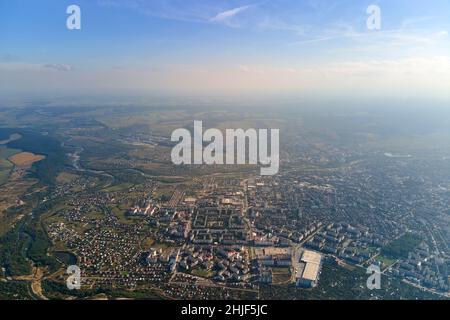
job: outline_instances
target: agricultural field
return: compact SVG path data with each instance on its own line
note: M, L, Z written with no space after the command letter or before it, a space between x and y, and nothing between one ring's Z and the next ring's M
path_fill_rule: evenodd
M23 168L29 168L36 162L38 162L46 158L44 157L46 156L38 155L28 152L21 152L10 157L9 159L15 166Z
M8 159L11 157L21 152L20 150L9 148L7 146L0 143L0 185L1 185L7 182L14 167L14 164ZM5 140L8 141L10 140Z

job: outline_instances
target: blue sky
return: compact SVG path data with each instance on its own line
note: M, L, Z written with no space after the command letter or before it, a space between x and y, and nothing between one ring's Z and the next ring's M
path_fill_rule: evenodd
M334 0L330 1L308 0L263 0L259 1L215 0L21 0L0 0L0 93L4 99L23 99L35 96L94 95L120 94L127 95L143 95L151 93L184 94L226 94L230 95L276 93L341 96L358 95L416 95L449 99L450 75L450 0L394 0L378 1ZM68 30L66 26L66 7L72 4L80 5L81 10L82 30ZM373 3L381 8L382 30L367 30L367 7Z

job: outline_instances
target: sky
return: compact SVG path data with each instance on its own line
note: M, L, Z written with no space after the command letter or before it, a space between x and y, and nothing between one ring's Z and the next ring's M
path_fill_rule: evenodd
M450 1L446 0L367 0L146 0L0 0L0 105L18 104L41 99L49 100L69 99L73 102L84 97L144 97L154 95L227 95L235 97L242 95L264 96L268 94L351 98L396 97L450 100ZM81 8L81 30L70 30L66 27L67 7L74 4ZM381 29L369 31L367 7L377 5L381 11Z

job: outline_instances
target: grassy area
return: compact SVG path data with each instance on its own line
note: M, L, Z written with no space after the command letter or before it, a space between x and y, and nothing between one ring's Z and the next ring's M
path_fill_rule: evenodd
M130 183L124 183L116 185L107 188L102 191L110 192L114 192L127 190L134 186L134 184Z
M6 147L7 146L0 145L0 158L5 159L7 159L12 156L18 153L22 152L22 151L18 149L14 149Z
M378 255L375 259L378 261L382 262L385 268L390 266L394 264L397 260L395 259L389 258L382 255Z
M129 216L127 214L127 210L123 209L119 207L116 206L112 208L112 211L119 221L120 222L124 224L134 224L136 221L141 219L142 218Z
M273 276L273 281L275 284L279 284L288 282L291 278L291 275L290 268L286 267L278 267L276 268L272 268Z
M149 237L145 238L142 242L142 248L147 249L152 247L155 242L155 239L151 238L152 237Z
M206 270L201 268L195 268L197 269L193 269L191 272L192 275L204 278L209 278L211 275L211 271Z
M79 178L79 175L77 175L67 172L62 172L57 176L56 181L59 183L63 184L67 184L73 181L78 178Z
M15 154L16 150L17 152L19 150L8 149L2 146L0 148L0 185L5 183L7 182L12 169L13 169L14 165L8 159L11 155Z
M1 185L7 182L9 178L9 176L13 167L13 166L9 161L2 159L0 159L0 185Z

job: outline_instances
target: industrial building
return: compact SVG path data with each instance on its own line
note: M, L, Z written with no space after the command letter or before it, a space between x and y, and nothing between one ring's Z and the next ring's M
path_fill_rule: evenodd
M319 253L312 251L304 250L299 263L300 267L297 271L296 280L296 285L299 287L311 288L317 286L321 269L322 263L322 257Z

